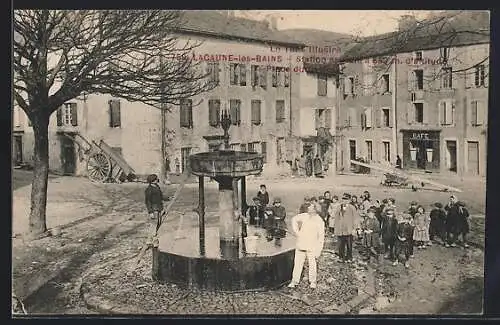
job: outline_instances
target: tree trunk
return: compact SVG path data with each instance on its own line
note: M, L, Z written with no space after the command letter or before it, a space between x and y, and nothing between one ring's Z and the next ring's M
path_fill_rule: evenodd
M31 199L31 210L29 218L29 231L32 236L37 236L47 232L46 219L47 187L48 185L49 158L48 126L49 122L49 117L42 113L38 114L33 114L32 118L34 135L34 166Z

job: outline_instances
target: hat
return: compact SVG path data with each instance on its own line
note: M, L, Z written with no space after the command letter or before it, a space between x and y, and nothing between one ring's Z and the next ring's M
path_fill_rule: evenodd
M273 201L273 203L281 203L281 199L279 198L275 198Z
M304 201L309 201L312 199L308 196L304 196Z
M388 198L387 200L386 198L382 200L383 205L384 204L387 204L388 202Z
M372 206L368 208L366 212L368 213L372 212L375 213L376 211L376 207Z
M151 174L147 176L147 181L148 183L152 183L156 181L158 178L159 177L155 174Z
M351 198L351 195L347 193L344 193L342 197L342 199L347 200Z
M443 206L441 203L437 202L433 204L435 205L434 206L438 208L442 208Z
M417 205L419 204L415 201L411 201L410 204L411 205Z

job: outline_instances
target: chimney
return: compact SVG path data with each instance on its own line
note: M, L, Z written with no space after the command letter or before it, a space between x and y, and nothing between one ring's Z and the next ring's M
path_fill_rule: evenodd
M272 16L270 17L269 18L269 27L273 30L277 30L277 17Z
M410 29L416 26L417 22L417 20L415 16L411 15L405 15L401 16L398 22L398 30L401 31L405 31Z

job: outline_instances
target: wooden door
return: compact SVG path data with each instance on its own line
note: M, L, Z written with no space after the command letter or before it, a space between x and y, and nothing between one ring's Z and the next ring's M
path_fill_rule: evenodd
M470 141L468 143L468 172L473 175L478 175L479 173L479 143Z
M22 136L16 136L18 135L14 136L14 150L13 154L14 162L17 166L18 165L22 164L23 160L23 149Z
M76 152L74 142L70 139L66 137L61 137L61 156L62 170L65 175L74 175L76 170Z

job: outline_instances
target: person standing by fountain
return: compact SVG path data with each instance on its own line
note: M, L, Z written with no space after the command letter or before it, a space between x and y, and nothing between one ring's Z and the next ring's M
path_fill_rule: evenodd
M260 219L259 212L260 203L258 198L256 197L252 198L253 204L249 206L246 212L246 216L249 221L249 224L253 226L261 227L262 223Z
M163 195L159 185L159 177L155 174L150 174L147 178L148 186L145 191L145 202L148 213L151 219L157 219L159 222L159 214L163 209Z
M322 176L323 178L323 163L321 159L317 153L316 155L313 162L314 173L315 177L321 178Z
M281 199L276 197L273 201L273 205L274 227L274 237L276 246L281 246L281 239L286 236L286 229L287 229L285 220L286 216L286 211L285 207L281 205Z
M266 185L262 184L261 184L259 188L259 190L256 196L258 198L259 202L259 219L263 225L265 216L264 213L266 207L269 203L269 195L266 188Z
M290 288L294 288L300 281L306 257L308 261L309 277L310 288L316 288L317 282L317 259L320 255L324 245L324 234L325 236L324 222L317 212L315 204L309 204L307 213L302 213L293 217L291 222L293 230L297 237L294 262L294 266L292 274L292 280L288 286Z

